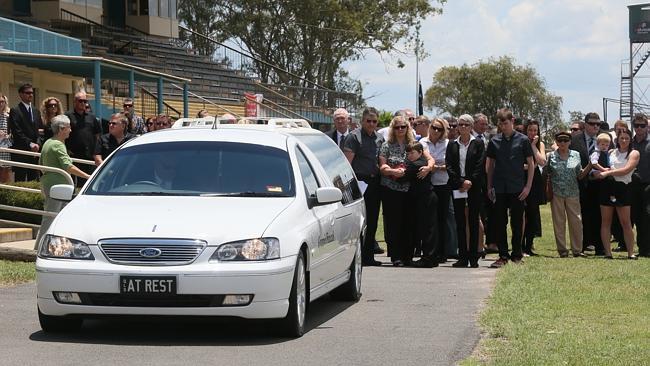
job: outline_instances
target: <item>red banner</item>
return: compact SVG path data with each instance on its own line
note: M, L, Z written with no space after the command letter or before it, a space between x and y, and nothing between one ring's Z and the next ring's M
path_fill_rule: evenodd
M245 94L244 92L245 100L245 117L257 117L257 107L256 98L257 98L255 94L246 92Z

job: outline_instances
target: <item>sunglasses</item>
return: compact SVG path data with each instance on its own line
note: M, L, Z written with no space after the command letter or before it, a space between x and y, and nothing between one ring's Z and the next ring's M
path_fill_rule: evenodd
M588 122L586 123L592 126L600 126L601 123L599 122Z
M455 129L459 126L456 124L450 124L449 127L451 129Z
M129 108L133 107L133 104L124 104L123 107L125 108Z
M56 108L58 106L55 102L54 104L47 104L46 107L49 108Z
M647 127L647 124L634 124L634 128L639 128L643 129Z
M32 91L26 91L28 92L24 92L21 94L26 94L31 95L35 93Z
M570 139L568 138L559 138L555 140L559 143L566 143L570 141Z
M414 121L415 119L415 117L409 117L408 120L410 121Z
M86 103L89 101L86 99L77 99L77 102L80 103Z
M366 120L367 123L375 124L378 123L378 120Z
M433 130L437 132L445 131L444 130L444 128L439 127L435 127L431 126L433 127L429 127Z
M408 128L409 127L405 125L402 125L398 126L394 126L395 129L400 130L404 130Z

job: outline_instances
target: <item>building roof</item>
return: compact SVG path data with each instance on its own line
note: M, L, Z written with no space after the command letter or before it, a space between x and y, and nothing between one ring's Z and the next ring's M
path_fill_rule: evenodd
M101 78L109 80L129 80L129 76L131 69L134 73L134 77L135 81L146 82L155 82L161 77L163 81L176 82L189 82L191 80L163 73L158 72L116 61L100 57L72 56L53 55L13 52L0 52L0 62L6 62L73 76L77 77L92 78L94 75L95 62L99 61L101 69Z

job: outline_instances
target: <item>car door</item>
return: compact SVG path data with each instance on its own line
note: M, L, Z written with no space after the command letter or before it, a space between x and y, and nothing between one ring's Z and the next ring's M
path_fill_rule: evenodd
M337 276L348 269L358 245L365 209L360 191L355 177L351 167L338 146L327 136L323 134L313 134L299 137L311 151L322 169L318 170L322 183L339 188L342 192L343 198L341 202L337 204L333 223L335 240L323 249L327 264L328 277L332 278Z
M305 153L300 148L296 147L295 152L303 183L305 188L308 211L305 216L301 221L310 223L308 229L309 233L314 233L316 246L310 249L310 287L315 288L327 281L331 278L331 271L328 258L329 258L331 249L335 244L335 223L334 214L336 211L337 204L321 205L314 205L310 203L311 199L315 197L316 190L324 184L318 179L319 174L314 171L315 163L307 158Z

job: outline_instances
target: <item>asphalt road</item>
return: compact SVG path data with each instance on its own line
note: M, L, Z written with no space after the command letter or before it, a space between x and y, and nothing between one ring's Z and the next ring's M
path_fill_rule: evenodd
M272 324L266 322L228 321L209 319L162 319L86 320L80 333L61 335L44 334L39 327L36 310L35 283L0 290L0 365L208 365L421 365L452 365L470 355L480 336L476 322L477 314L490 291L495 271L487 268L488 262L482 262L480 269L454 269L447 264L435 269L421 269L384 267L364 268L362 287L363 295L359 303L336 302L326 296L312 303L307 315L307 333L300 339L279 338L273 334Z

